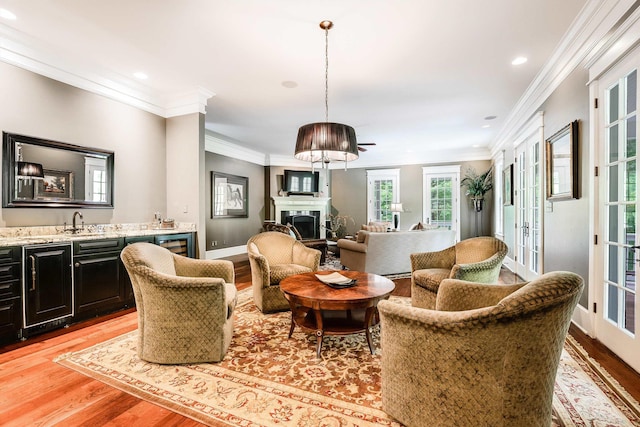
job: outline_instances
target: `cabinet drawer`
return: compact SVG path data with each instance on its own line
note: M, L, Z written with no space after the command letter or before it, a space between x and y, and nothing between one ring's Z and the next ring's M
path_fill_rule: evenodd
M7 281L20 278L20 273L21 267L19 263L14 263L10 264L0 264L0 282Z
M17 262L19 263L21 259L21 247L0 247L0 264L4 264L8 263Z
M19 278L11 281L6 281L0 282L0 299L6 298L17 297L21 296L20 282Z
M105 239L81 241L74 242L74 255L94 254L98 253L107 252L118 251L122 249L124 245L124 239L120 238L116 238L114 239Z
M18 337L18 333L22 325L22 315L20 299L18 298L14 298L10 299L0 300L0 343L17 341Z

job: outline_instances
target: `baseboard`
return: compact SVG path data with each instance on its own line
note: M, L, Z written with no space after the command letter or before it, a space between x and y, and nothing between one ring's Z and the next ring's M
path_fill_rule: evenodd
M206 259L215 259L238 255L246 253L247 250L245 245L241 245L243 246L238 246L225 248L214 250L206 251Z
M503 262L503 266L508 269L512 272L515 272L515 261L507 256L507 257L504 258Z

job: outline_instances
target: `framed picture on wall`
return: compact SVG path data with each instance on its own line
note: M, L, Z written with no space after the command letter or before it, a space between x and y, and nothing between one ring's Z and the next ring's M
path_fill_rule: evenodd
M34 193L34 199L74 199L73 188L73 172L47 169L44 169L44 178L36 182Z
M546 142L546 169L547 199L550 201L556 201L574 199L578 199L578 184L579 180L578 173L578 149L579 145L578 134L579 125L577 119L561 129L552 136Z
M248 178L239 176L211 171L211 218L236 217L248 217Z
M502 196L503 200L503 205L508 206L513 205L513 198L514 194L513 187L514 167L513 162L503 170L503 192Z

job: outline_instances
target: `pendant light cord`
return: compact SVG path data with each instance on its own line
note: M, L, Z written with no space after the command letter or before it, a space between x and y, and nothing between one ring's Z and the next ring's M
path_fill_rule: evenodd
M328 56L328 36L329 28L325 28L325 122L329 122L328 115L328 69L329 65Z

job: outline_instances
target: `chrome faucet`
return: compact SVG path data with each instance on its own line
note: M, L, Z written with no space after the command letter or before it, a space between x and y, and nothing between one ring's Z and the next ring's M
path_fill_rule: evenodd
M79 231L79 230L77 227L77 217L79 217L82 221L83 217L83 216L81 212L77 211L75 212L74 213L72 219L72 233L75 233Z

